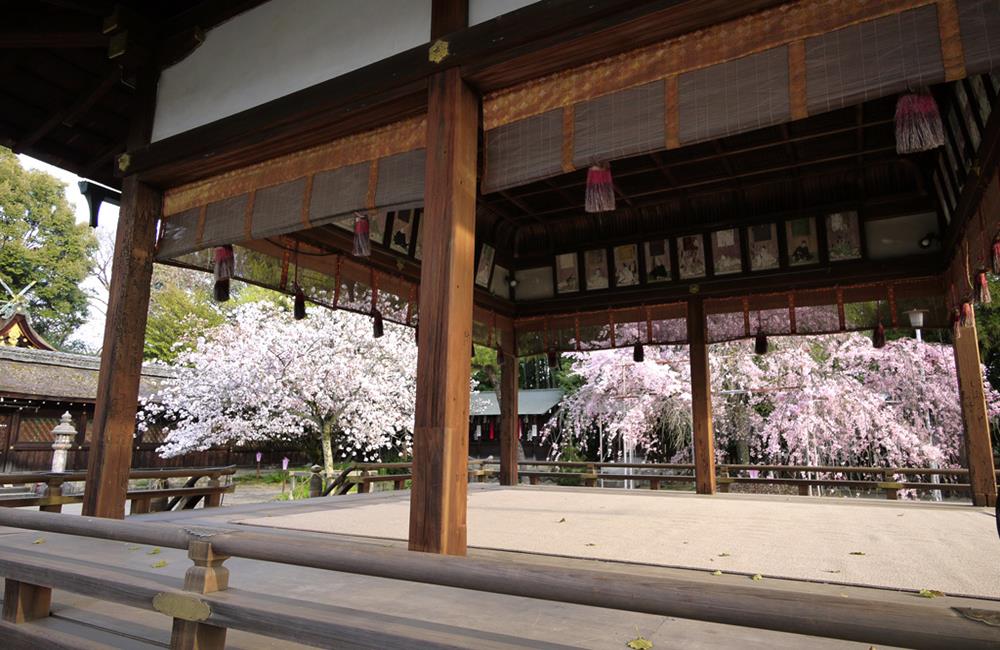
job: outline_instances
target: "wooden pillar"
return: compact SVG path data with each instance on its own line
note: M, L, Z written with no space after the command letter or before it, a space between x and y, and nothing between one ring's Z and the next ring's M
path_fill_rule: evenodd
M83 515L123 518L131 462L152 270L157 220L161 214L162 198L159 192L141 182L134 176L126 176L123 181L101 360L83 507ZM138 76L136 112L130 124L128 148L133 149L148 142L155 94L156 76L152 73L143 73Z
M427 123L424 229L424 252L421 274L419 305L420 321L409 538L409 549L455 555L466 554L466 518L471 328L472 324L477 160L478 98L462 80L458 67L434 75L430 80Z
M699 298L693 298L688 301L687 324L691 370L693 438L696 491L700 494L714 494L716 490L713 425L710 386L711 382L703 301Z
M959 336L954 342L956 368L962 413L966 452L973 503L978 506L995 506L997 501L997 488L980 358L974 315L970 324L959 328Z
M504 355L504 361L501 372L500 401L500 484L505 485L515 485L519 484L518 469L519 429L518 400L519 368L519 360L517 356L509 354L505 350L498 353Z

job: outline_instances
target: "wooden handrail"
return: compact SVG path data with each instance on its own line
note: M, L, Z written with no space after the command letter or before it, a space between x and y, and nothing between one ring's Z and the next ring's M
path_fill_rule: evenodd
M226 475L233 475L236 471L235 465L213 467L169 469L143 468L130 470L129 479L153 479L191 477L203 477L216 478ZM0 484L48 483L53 480L59 480L63 482L80 482L86 480L86 471L73 471L60 473L50 472L32 472L0 474Z
M463 558L386 548L360 547L338 541L316 538L302 540L279 534L226 529L189 531L180 526L162 523L143 523L84 517L62 517L52 513L0 509L0 525L11 527L189 550L198 565L197 552L224 560L227 556L507 595L720 623L874 644L927 649L963 647L971 650L995 647L996 629L969 619L949 608L919 602L905 603L882 599L850 598L812 593L794 593L761 585L715 584L698 579L628 575L599 569L574 569L521 562ZM273 624L248 631L280 636ZM188 592L188 598L215 604L214 597ZM222 623L211 618L213 607L209 606L204 624ZM0 569L9 573L8 562L0 558ZM19 580L36 579L30 575L18 575ZM40 570L37 577L45 585L44 572Z

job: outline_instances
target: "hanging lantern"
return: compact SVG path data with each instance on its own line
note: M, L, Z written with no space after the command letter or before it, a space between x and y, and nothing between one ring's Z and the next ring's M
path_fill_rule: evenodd
M367 257L371 255L370 236L370 224L367 215L360 213L355 213L353 251L353 255L357 257Z
M976 304L989 304L991 301L991 296L988 281L987 274L985 271L981 271L976 274L974 284Z
M301 287L297 283L294 288L294 302L293 315L295 320L302 320L306 318L305 296Z
M937 104L929 91L924 90L920 92L901 95L897 102L895 115L896 149L898 154L908 154L931 150L944 144L945 140L943 125Z
M873 331L873 348L880 349L884 347L886 343L885 329L882 323L878 322Z
M384 334L384 326L382 314L377 308L372 309L373 323L373 338L381 338Z
M235 259L233 247L230 245L219 246L214 249L214 276L215 280L214 291L214 297L216 301L222 302L228 301L230 297L230 281L234 273Z
M756 355L763 355L767 353L768 349L768 341L766 335L762 330L758 329L755 339L754 346L754 351Z
M588 171L586 184L585 211L589 213L604 212L615 210L615 195L611 171L608 163L598 163L591 166Z
M555 349L550 349L547 354L548 366L551 370L559 367L559 354Z
M636 343L633 348L633 361L636 363L644 363L644 348L642 343Z

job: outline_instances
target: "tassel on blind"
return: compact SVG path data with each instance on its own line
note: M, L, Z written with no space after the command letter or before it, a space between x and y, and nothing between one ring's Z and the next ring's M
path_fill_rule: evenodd
M372 309L373 323L373 338L381 338L384 334L384 326L382 314L377 308Z
M880 349L885 346L886 342L885 328L880 321L875 327L873 333L873 348Z
M555 350L549 350L547 354L548 366L549 368L554 369L558 367L559 363L559 353Z
M611 171L608 163L599 163L591 166L588 171L586 184L585 205L585 211L589 213L605 212L615 210L615 195Z
M633 348L633 361L636 363L644 363L644 347L642 343L636 343Z
M943 125L938 107L931 93L925 90L920 92L901 95L897 102L895 114L896 148L898 154L908 154L931 150L944 144L945 140Z
M987 274L985 271L981 271L976 274L974 283L975 293L975 299L978 304L989 304L991 301L991 297Z
M994 240L991 248L992 266L993 273L996 275L1000 275L1000 236Z
M371 255L370 234L370 224L367 216L360 213L355 213L353 251L353 255L357 257L367 257Z
M230 300L230 281L234 273L235 261L234 251L232 245L217 246L214 250L214 277L215 281L214 290L214 297L217 302L224 302Z
M952 310L949 317L950 324L952 331L953 340L959 339L961 335L960 333L961 315L960 310L957 308Z
M498 366L503 367L505 361L505 357L501 348L497 345L496 352L497 358L497 362Z
M768 349L768 341L766 335L763 331L759 330L758 331L755 337L754 348L755 355L763 355L767 353Z

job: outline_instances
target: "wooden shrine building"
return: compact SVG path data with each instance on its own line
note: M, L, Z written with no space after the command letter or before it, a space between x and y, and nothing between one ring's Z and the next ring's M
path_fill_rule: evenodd
M152 262L216 271L305 298L315 305L369 314L417 329L419 354L409 541L411 549L461 555L466 549L466 478L470 341L500 349L505 370L518 368L516 357L562 351L672 344L690 345L697 491L716 491L707 345L724 340L908 326L908 311L921 310L927 327L953 327L973 498L978 506L995 502L996 486L975 330L976 283L999 262L993 244L1000 230L1000 110L1000 10L995 0L424 0L355 2L228 0L2 3L0 142L98 181L122 186L121 211L84 512L104 516L122 515ZM502 376L502 482L516 483L517 377L508 370Z

